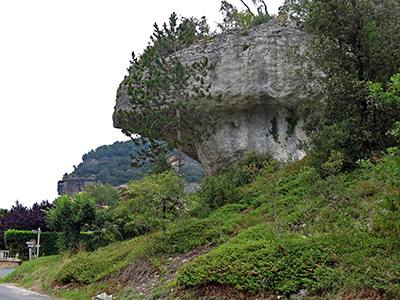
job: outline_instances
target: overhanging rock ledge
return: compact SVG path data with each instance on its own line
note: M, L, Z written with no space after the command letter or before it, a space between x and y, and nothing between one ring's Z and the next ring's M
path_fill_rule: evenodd
M217 121L216 132L210 139L196 146L197 153L185 152L191 157L199 161L202 165L203 170L207 176L212 175L243 156L245 152L254 149L262 153L269 149L273 152L276 159L281 160L302 158L305 154L296 148L298 141L307 139L305 134L301 129L305 117L298 109L305 104L313 107L316 103L309 100L303 91L301 81L295 75L296 66L287 61L287 49L292 44L300 44L300 49L305 46L310 36L289 23L284 26L272 23L267 23L248 30L237 30L230 33L220 35L211 40L201 41L179 52L182 62L188 64L198 61L206 56L216 66L208 75L206 84L211 83L211 92L214 98L201 100L196 103L197 109L212 117ZM128 85L125 80L119 85L113 119L114 127L119 128L128 122L134 126L141 126L133 120L121 119L118 115L119 110L130 110L130 105L127 90ZM173 136L168 134L163 137L164 141L172 140ZM217 98L218 94L222 94L222 98Z

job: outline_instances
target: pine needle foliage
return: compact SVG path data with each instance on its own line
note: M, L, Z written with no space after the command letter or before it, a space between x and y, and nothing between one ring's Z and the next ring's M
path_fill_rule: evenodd
M128 92L132 110L119 112L123 118L135 119L139 126L126 125L122 128L123 133L132 138L138 144L148 145L148 149L142 149L136 157L132 157L133 161L132 165L136 167L142 166L147 161L153 164L158 163L158 173L169 167L164 160L168 152L174 148L178 149L177 157L179 173L182 174L182 145L194 150L195 142L201 142L214 132L214 124L210 117L206 117L200 112L196 110L196 101L206 98L211 98L210 85L205 85L205 78L210 65L207 57L190 65L185 65L180 61L178 51L191 37L196 37L195 33L190 30L190 23L196 28L196 24L185 19L179 26L177 16L174 12L170 17L168 26L164 23L162 30L154 23L154 32L151 38L153 44L146 49L139 59L132 52L132 59L130 69L130 76L131 80L128 87ZM198 37L203 36L207 30L204 20L196 31ZM158 142L167 134L176 136L173 140L168 143Z

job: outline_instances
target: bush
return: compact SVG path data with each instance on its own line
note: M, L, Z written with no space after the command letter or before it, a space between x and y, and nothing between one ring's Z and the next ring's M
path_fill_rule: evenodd
M223 242L227 240L229 235L231 235L235 230L238 224L244 221L245 216L239 213L247 207L245 205L231 204L223 207L213 212L209 217L202 219L189 218L185 220L170 226L167 236L167 248L161 249L166 252L173 253L185 252L208 243ZM154 236L157 245L161 243L161 236Z
M56 201L56 207L46 212L47 216L48 226L53 229L61 231L58 242L59 244L59 248L63 250L76 250L77 245L80 241L80 233L83 226L92 225L96 220L97 215L93 199L90 198L86 192L81 194L75 194L73 199L67 194L60 196Z
M115 213L116 221L124 238L134 237L154 230L161 229L165 232L168 224L181 217L184 211L184 182L182 177L172 172L166 172L159 174L154 174L150 176L146 176L140 181L132 181L128 187L122 193L121 202Z
M9 229L5 234L5 241L7 248L13 256L18 253L21 259L29 259L29 251L26 242L34 239L37 241L38 234L29 231ZM55 255L59 254L58 240L61 234L60 232L42 232L40 235L40 244L41 246L39 252L40 257L43 256L48 256ZM86 232L82 232L79 239L85 248L90 251L94 250L96 246L95 242L92 237L92 233Z
M32 239L37 240L38 235L31 231L27 231L10 229L5 232L4 237L7 249L9 250L12 255L19 253L19 257L23 259L29 258L29 251L26 242ZM40 236L40 243L41 245L39 254L41 256L45 256L57 254L58 250L55 244L58 237L58 233L54 232L43 232Z
M375 185L381 187L385 192L377 203L380 208L377 220L377 227L389 235L395 235L400 236L400 195L399 191L400 183L400 149L396 147L388 148L388 153L383 158L379 159L377 157L373 157L370 159L363 159L358 162L363 166L370 177L370 181Z
M29 230L41 228L42 232L48 231L46 220L45 215L46 217L45 211L53 206L47 201L43 201L39 204L37 203L33 204L31 208L26 207L17 201L16 201L15 205L13 205L10 211L6 211L0 215L0 249L5 249L4 237L4 233L9 229L24 230Z
M238 289L257 293L262 290L273 291L286 294L297 291L303 288L315 291L325 286L324 274L328 273L335 262L331 255L325 251L319 243L314 243L298 235L291 234L286 241L283 248L279 246L278 238L271 225L261 224L244 231L221 247L195 259L181 268L177 276L178 283L186 287L197 286L214 282L224 285L233 286Z
M232 195L232 191L236 188L243 186L253 181L265 166L267 164L272 160L272 152L259 153L253 149L253 151L247 152L242 159L237 162L231 167L223 170L213 177L207 178L202 182L200 195L203 198L206 205L213 210L224 205L229 204L237 203L241 200Z
M101 205L105 203L110 206L118 206L118 189L113 187L111 184L107 183L105 185L98 183L97 183L87 187L85 190L88 194L90 198L94 198L94 202L97 204Z

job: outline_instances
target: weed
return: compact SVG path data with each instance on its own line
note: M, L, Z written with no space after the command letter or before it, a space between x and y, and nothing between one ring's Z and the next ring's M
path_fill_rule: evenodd
M295 113L295 112L293 108L286 107L287 110L289 114L290 115L285 118L287 122L287 126L286 135L285 139L287 140L291 137L294 132L295 128L297 125L299 117L297 116L296 118Z
M275 117L271 120L271 130L270 128L269 132L273 137L273 138L276 143L280 143L279 138L278 132L277 121Z

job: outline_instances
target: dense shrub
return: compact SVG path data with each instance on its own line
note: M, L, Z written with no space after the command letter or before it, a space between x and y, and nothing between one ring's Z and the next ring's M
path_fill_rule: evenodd
M94 199L89 197L88 193L84 193L80 194L75 194L74 198L72 198L67 194L60 196L56 201L56 207L46 212L48 225L52 229L60 231L60 235L58 240L59 248L63 250L75 250L80 240L80 233L84 226L90 226L95 223L98 216L94 203Z
M27 248L26 242L34 238L37 242L38 235L31 231L27 231L10 229L5 233L4 237L7 248L12 255L19 253L19 257L25 259L29 257L28 246ZM58 238L59 233L55 232L42 232L40 235L40 256L46 256L58 254L58 247L56 246L56 242Z
M186 287L196 286L213 282L233 286L238 289L256 292L263 290L274 291L285 294L302 289L316 290L323 286L324 274L329 273L335 261L331 255L323 249L321 244L312 242L299 235L288 235L284 248L280 247L277 235L272 226L261 224L242 232L224 245L196 259L182 267L177 277L179 283Z
M165 232L168 224L180 218L185 211L184 206L184 184L183 177L172 172L166 172L159 174L154 174L150 176L146 176L140 181L132 181L127 188L122 191L121 202L115 213L116 222L124 238L131 238L160 228Z
M32 239L37 240L38 234L31 231L17 230L11 229L5 232L5 240L6 246L12 255L14 255L18 253L20 258L25 259L29 258L29 251L26 242ZM57 242L59 238L61 233L57 232L42 232L40 235L40 244L41 246L39 252L40 257L43 256L47 256L59 254L60 250ZM96 248L96 244L92 234L88 232L82 232L79 239L82 244L87 250L92 251Z
M181 221L170 225L168 229L166 244L165 241L165 236L161 230L150 235L143 235L122 243L100 248L89 255L85 254L79 254L69 261L65 263L55 277L56 280L65 283L73 282L87 283L91 283L106 277L115 270L125 268L129 262L135 264L139 258L150 257L154 260L158 255L168 253L169 255L188 251L203 245L222 243L228 240L230 235L234 232L238 224L244 221L245 215L240 213L246 207L242 205L228 205L217 210L207 218L201 220L193 219Z
M8 229L25 230L31 230L41 228L42 231L48 231L47 223L45 217L45 211L53 206L47 201L42 201L40 204L36 203L30 208L24 206L16 200L16 204L12 206L11 210L0 215L0 249L5 249L4 234Z
M212 210L227 204L238 203L239 200L232 193L235 188L243 186L253 181L265 166L265 165L272 160L272 156L271 152L259 153L254 150L244 154L244 157L229 168L223 170L216 175L205 179L201 185L201 196L206 205Z

